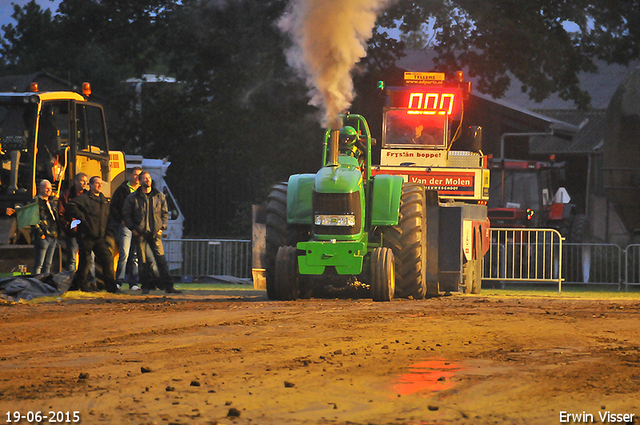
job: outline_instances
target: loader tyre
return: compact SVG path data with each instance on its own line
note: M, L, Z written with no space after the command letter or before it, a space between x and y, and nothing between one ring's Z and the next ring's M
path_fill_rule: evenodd
M392 250L388 248L383 247L375 249L372 253L370 261L371 273L371 285L372 299L375 301L389 301L394 298L395 288L395 277L394 256Z
M588 242L589 236L589 230L588 221L586 215L582 214L578 214L572 219L570 227L568 242L573 243L584 243Z
M288 182L281 182L272 187L268 196L266 212L265 258L266 264L266 280L267 294L269 299L277 299L275 287L275 278L276 258L279 248L285 246L295 246L299 242L308 238L311 226L289 225L286 220L287 210L287 196Z
M423 299L426 294L426 211L424 187L420 184L410 183L404 183L402 190L398 225L386 229L383 233L383 245L392 249L395 260L395 269L396 273L395 282L396 289L395 298L406 298Z
M280 300L294 300L298 299L300 294L299 279L297 259L297 248L290 246L284 246L279 248L276 256L275 277L275 288L276 298Z

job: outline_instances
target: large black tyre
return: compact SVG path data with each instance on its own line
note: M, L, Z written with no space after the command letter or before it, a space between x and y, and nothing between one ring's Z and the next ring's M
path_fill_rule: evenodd
M371 254L370 262L371 272L371 293L373 301L389 301L394 298L395 288L395 278L394 255L390 248L381 247L375 249Z
M406 298L423 299L426 295L426 222L425 218L426 210L424 187L420 184L410 183L404 183L402 190L398 225L387 228L383 231L383 245L392 249L395 260L395 269L396 273L395 284L396 288L395 297L400 298Z
M574 216L571 222L570 226L568 242L573 243L587 243L589 238L589 226L588 221L586 215L582 214L579 214Z
M279 248L288 245L288 225L286 219L287 205L287 183L278 183L272 187L268 196L267 204L266 223L266 244L265 248L266 274L266 280L267 294L269 299L276 299L275 282L275 274L276 256Z
M297 258L297 248L290 246L279 247L276 257L275 274L275 280L274 285L275 287L276 299L283 300L295 300L299 298L300 292Z
M288 183L284 182L273 185L268 196L266 212L266 229L265 260L267 294L269 299L277 299L274 283L275 281L275 272L276 256L279 248L283 246L294 246L300 241L304 240L308 235L310 229L306 226L288 225L286 218L287 212L287 195Z

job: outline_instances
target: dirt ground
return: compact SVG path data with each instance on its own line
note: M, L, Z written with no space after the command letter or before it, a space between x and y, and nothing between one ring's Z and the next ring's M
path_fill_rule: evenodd
M263 291L191 291L166 297L160 292L145 296L129 294L77 299L61 298L57 302L0 304L0 424L14 420L14 413L43 412L42 424L72 420L74 411L82 424L491 424L640 423L640 300L577 299L566 296L521 297L499 295L455 296L420 301L402 300L379 304L365 299L315 299L290 302L270 302ZM33 414L19 423L37 423Z

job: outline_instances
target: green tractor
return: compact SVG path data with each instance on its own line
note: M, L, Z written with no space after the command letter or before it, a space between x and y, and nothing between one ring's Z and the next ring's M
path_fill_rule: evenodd
M387 301L396 296L424 298L426 294L425 272L426 248L424 213L426 200L424 188L417 184L404 184L402 176L382 175L373 178L370 170L372 138L367 122L361 115L340 115L343 126L336 130L327 130L324 141L323 167L315 174L292 175L287 183L275 185L268 198L266 217L266 285L269 299L293 300L316 289L319 281L313 277L324 275L323 283L330 281L333 285L349 281L335 276L354 276L370 285L372 298L377 301Z
M450 151L456 112L461 126L462 91L458 82L452 89L444 85L444 73L425 77L418 75L420 81L428 81L430 85L388 88L389 107L384 109L381 165L372 165L372 146L376 143L363 116L352 114L339 115L335 126L325 132L322 168L315 174L291 175L288 182L275 185L268 196L266 207L255 209L254 223L263 223L262 230L254 231L254 266L258 257L261 268L254 268L254 283L264 281L269 299L293 300L319 294L328 287L340 289L352 286L369 288L371 297L377 301L388 301L394 298L420 299L454 291L479 293L480 289L482 257L488 246L489 223L485 213L489 182L485 159L476 142L477 152ZM434 86L434 79L442 83L442 87Z

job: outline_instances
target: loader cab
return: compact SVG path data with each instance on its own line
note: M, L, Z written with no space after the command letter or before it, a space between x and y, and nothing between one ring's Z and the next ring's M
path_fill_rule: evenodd
M102 106L88 102L77 92L42 92L0 93L0 208L11 207L28 203L37 194L37 186L42 179L51 181L56 198L67 186L75 173L82 171L91 176L98 175L108 184L103 189L106 195L110 196L110 183L108 143Z

